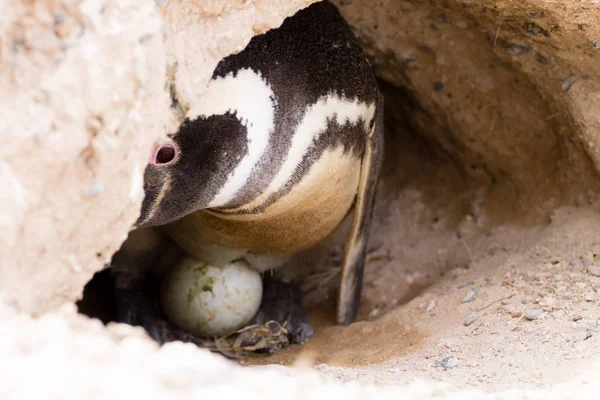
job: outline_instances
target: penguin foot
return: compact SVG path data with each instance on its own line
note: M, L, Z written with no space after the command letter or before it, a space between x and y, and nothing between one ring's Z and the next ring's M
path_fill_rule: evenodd
M154 282L154 279L150 278L126 274L119 274L115 280L115 286L117 309L116 322L128 324L134 326L139 326L145 329L151 338L161 345L168 342L175 341L191 342L198 344L198 339L189 333L178 328L167 320L163 313L158 300L158 282Z
M263 297L259 311L248 323L246 328L225 337L212 340L199 338L177 327L167 320L159 304L159 282L152 277L120 274L115 278L115 285L117 308L117 322L143 327L152 339L161 345L168 342L177 341L187 342L219 352L230 358L238 358L243 353L272 353L291 344L304 344L314 333L302 306L299 288L295 284L285 283L270 276L263 279Z
M287 333L289 343L294 344L304 344L314 333L313 327L309 324L308 319L301 302L301 293L299 287L295 284L283 282L271 276L265 276L263 279L263 296L260 308L256 315L249 323L249 325L266 325L273 322L278 323Z

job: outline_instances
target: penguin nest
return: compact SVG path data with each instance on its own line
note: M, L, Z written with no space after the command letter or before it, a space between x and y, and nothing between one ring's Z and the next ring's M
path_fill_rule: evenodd
M308 3L270 0L247 2L171 1L87 2L10 2L3 4L0 61L8 73L0 75L0 112L5 141L0 159L0 176L4 184L0 279L0 317L0 371L6 383L0 392L25 398L71 393L78 398L95 395L165 398L175 394L221 395L232 388L244 391L245 398L273 395L307 396L288 389L299 386L319 397L386 395L395 398L545 399L585 397L598 392L600 242L599 192L600 150L600 6L597 1L541 1L446 0L440 2L335 0L370 56L386 98L386 156L370 246L387 254L369 261L359 322L348 327L333 326L336 262L320 264L303 289L314 296L309 314L317 334L304 346L279 351L274 356L250 360L255 364L315 365L310 374L293 370L240 368L192 345L169 344L159 349L138 330L109 323L105 325L75 314L72 308L44 314L80 297L84 283L108 261L139 212L141 193L136 192L152 140L177 125L178 110L194 102L219 59L242 49L252 35L278 25L282 19ZM284 343L285 327L258 326L204 345L237 358L260 348L276 348ZM101 317L106 291L89 291ZM251 346L236 340L246 334L254 340ZM404 385L417 379L428 383Z

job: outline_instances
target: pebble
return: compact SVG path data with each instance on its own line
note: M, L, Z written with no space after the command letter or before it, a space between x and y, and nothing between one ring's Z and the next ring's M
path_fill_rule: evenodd
M579 263L577 259L572 259L571 261L570 259L569 265L573 268L579 268Z
M562 298L565 300L569 300L573 298L573 293L569 292L565 292L562 294Z
M426 309L427 312L432 312L434 310L438 303L437 300L432 300L428 302Z
M477 312L473 312L463 321L464 326L469 326L475 322L477 319L478 321L479 316Z
M506 298L508 299L503 299L501 302L502 305L507 305L511 304L511 299L510 299Z
M534 320L538 318L543 314L542 310L532 309L525 311L524 315L527 320Z
M589 336L582 334L578 334L571 336L570 341L574 343L576 343L587 338ZM589 332L588 333L589 335Z
M578 321L582 319L582 316L578 314L576 314L572 316L572 320L574 321Z
M586 293L584 297L584 300L588 302L592 302L596 300L596 298L595 293L591 292L587 293Z
M464 281L460 283L457 287L457 289L461 289L465 287L470 285L470 282L468 281Z
M576 81L577 80L573 77L571 77L564 80L561 85L562 89L566 92L570 91L569 90L573 85Z
M511 315L511 317L516 318L521 317L521 316L523 313L519 307L517 305L513 304L510 304L504 307L505 311Z
M598 330L598 325L594 323L593 323L586 325L586 329L589 333L590 332Z
M457 358L453 356L448 356L450 357L446 357L441 360L440 365L445 369L451 369L456 367L457 365L458 367L458 360Z
M560 274L556 274L555 276L554 274L554 281L557 282L565 281L567 279L564 275Z
M596 277L600 277L600 267L599 267L591 266L593 267L588 267L588 271L591 275Z
M60 24L64 23L65 19L64 15L61 13L56 13L54 16L54 21L56 24Z
M396 54L395 57L396 61L400 63L407 64L408 64L417 60L418 58L416 54L412 53L407 53L409 54Z
M477 293L476 289L471 289L465 296L462 300L461 303L467 303L473 301L475 298Z

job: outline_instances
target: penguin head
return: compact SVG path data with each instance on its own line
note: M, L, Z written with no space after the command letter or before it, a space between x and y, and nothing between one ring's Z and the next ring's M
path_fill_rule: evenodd
M192 212L213 207L218 207L225 204L216 204L213 200L247 152L247 141L246 128L234 114L227 113L223 115L216 115L184 121L178 132L154 147L144 174L144 186L145 196L142 204L140 216L135 224L135 228L164 225L181 218Z

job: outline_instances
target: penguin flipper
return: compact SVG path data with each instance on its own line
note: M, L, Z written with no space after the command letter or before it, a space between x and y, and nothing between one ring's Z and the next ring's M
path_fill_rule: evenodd
M383 159L384 133L383 108L384 102L381 93L378 100L375 123L367 140L361 164L360 179L355 203L352 223L345 246L343 259L341 280L338 301L337 320L339 324L348 325L353 321L359 309L361 296L368 238L372 223L374 203L379 175Z

